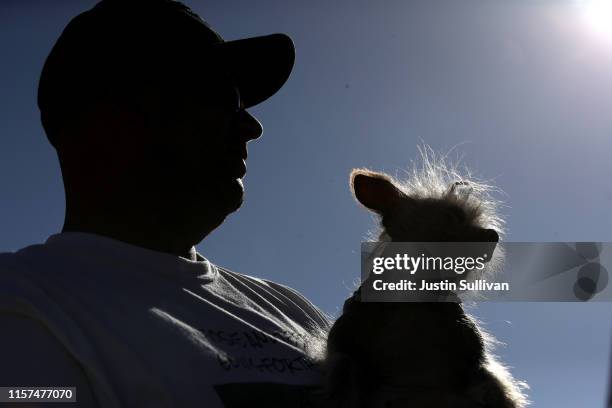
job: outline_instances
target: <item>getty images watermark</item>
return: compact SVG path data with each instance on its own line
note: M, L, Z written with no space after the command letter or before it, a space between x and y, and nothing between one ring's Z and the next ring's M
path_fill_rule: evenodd
M381 302L448 301L476 300L481 301L612 301L612 288L608 286L609 275L608 270L612 265L612 243L581 242L569 243L544 243L522 242L486 243L430 243L363 242L361 247L362 259L362 280L361 293L362 301Z

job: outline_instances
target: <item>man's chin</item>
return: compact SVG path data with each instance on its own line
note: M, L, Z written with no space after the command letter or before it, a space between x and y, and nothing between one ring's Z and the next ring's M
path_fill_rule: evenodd
M229 183L208 188L205 196L194 198L193 217L190 222L192 227L198 225L202 229L198 242L223 223L227 216L237 211L241 206L243 201L244 191L243 185L241 179L236 179Z
M227 211L227 215L236 211L240 208L243 202L244 196L244 187L242 179L238 178L234 178L228 183L224 183L224 186L219 186L219 190L217 198L221 202L219 202Z
M234 212L240 208L243 202L244 194L244 188L242 180L238 178L228 178L224 179L218 179L208 185L202 184L195 192L191 199L191 207L198 212L205 211L211 216L215 216L224 218L228 215Z

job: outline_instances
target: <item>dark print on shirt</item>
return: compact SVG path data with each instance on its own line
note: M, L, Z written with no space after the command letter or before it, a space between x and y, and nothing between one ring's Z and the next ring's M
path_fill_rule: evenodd
M286 331L275 331L270 335L257 330L241 331L231 331L211 329L202 329L201 331L216 344L245 348L263 348L267 346L276 344L280 341L291 345L305 351L308 344L307 337L294 332Z
M297 356L293 358L265 357L239 356L237 357L225 355L216 355L220 366L227 371L234 369L243 369L257 371L263 373L275 373L294 374L309 370L316 369L316 364L310 359L305 356Z

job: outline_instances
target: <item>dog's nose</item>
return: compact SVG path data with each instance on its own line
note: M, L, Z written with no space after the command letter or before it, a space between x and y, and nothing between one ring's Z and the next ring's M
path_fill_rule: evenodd
M484 241L487 242L498 242L499 240L499 236L497 232L495 230L491 229L488 229L484 230Z

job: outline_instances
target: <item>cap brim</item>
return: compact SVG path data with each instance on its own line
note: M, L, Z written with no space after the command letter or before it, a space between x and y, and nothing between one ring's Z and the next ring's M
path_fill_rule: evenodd
M274 34L270 35L218 43L214 45L215 51L219 53L220 60L236 82L243 103L246 108L256 105L266 100L278 91L288 79L294 64L295 56L295 50L291 38L284 34Z

